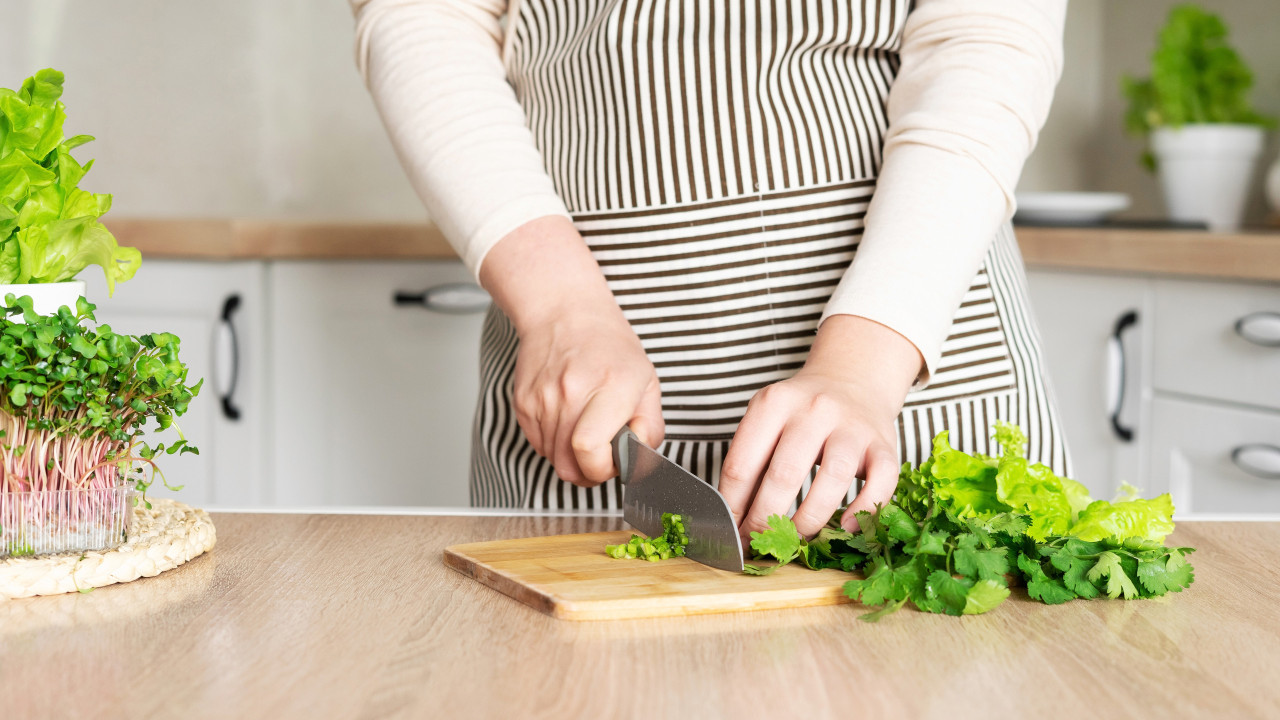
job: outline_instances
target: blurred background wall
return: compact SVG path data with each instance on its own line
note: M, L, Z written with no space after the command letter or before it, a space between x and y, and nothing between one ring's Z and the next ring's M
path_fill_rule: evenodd
M99 160L84 186L116 194L117 216L212 216L419 221L425 215L402 174L353 65L351 10L343 0L4 0L8 20L0 27L0 86L13 87L37 68L51 66L67 72L68 131L101 137L82 152ZM1067 64L1049 123L1024 173L1021 190L1119 190L1135 197L1131 216L1154 217L1163 212L1155 180L1137 165L1140 144L1122 133L1119 79L1123 73L1145 74L1156 34L1174 0L1071 0L1066 41ZM1235 44L1256 73L1255 102L1263 112L1280 114L1280 5L1272 0L1209 0L1201 5L1224 16ZM1264 215L1260 185L1255 185L1249 219L1258 223ZM1264 166L1276 157L1278 133L1272 133Z

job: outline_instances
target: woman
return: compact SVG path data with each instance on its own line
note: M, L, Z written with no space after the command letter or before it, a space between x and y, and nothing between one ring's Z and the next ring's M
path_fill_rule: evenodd
M720 488L746 536L772 514L794 510L798 529L811 535L851 498L843 523L891 497L901 462L921 462L935 433L947 429L958 448L990 452L988 429L999 418L1028 430L1030 457L1066 474L1067 457L1046 385L1019 257L1008 222L1016 179L1045 118L1060 69L1064 0L771 0L756 3L664 0L400 0L354 0L359 65L408 173L433 218L496 301L485 322L471 482L473 504L565 508L619 507L609 441L624 423L675 461Z

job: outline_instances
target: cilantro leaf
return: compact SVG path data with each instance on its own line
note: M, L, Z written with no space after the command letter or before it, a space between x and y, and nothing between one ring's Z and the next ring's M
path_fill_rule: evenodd
M891 599L899 599L902 594L896 590L892 570L888 565L881 560L877 559L875 568L869 573L865 579L850 581L844 585L845 594L852 599L858 600L867 605L879 605Z
M960 574L974 579L989 580L1002 579L1009 569L1006 548L982 549L978 548L978 538L973 535L964 535L959 538L954 555L955 568Z
M801 552L801 537L792 520L784 515L775 514L767 517L767 530L751 533L751 546L759 556L771 556L777 560L779 565L784 565L795 559Z
M1029 596L1046 604L1053 605L1063 603L1075 598L1076 594L1065 586L1061 580L1049 577L1044 571L1041 562L1021 553L1017 560L1017 567L1027 576L1026 588Z
M950 535L944 531L925 531L918 536L919 543L917 547L907 549L911 553L922 555L946 556L947 552L946 543Z
M1110 550L1100 554L1094 567L1088 571L1086 578L1090 581L1096 583L1102 578L1106 578L1106 595L1113 599L1122 596L1126 599L1130 599L1139 595L1137 588L1122 567L1120 556Z
M1076 594L1065 586L1061 580L1049 578L1045 575L1041 578L1027 583L1028 594L1033 598L1049 605L1060 604L1076 598Z
M1152 562L1139 560L1137 571L1139 584L1153 596L1160 596L1170 592L1179 592L1189 586L1194 580L1193 569L1179 549L1171 550L1167 558Z
M885 528L890 538L903 542L913 540L919 535L920 529L918 523L899 507L891 503L882 507L877 517L877 522Z
M1001 582L988 579L983 579L975 583L968 591L963 611L964 615L982 614L1001 604L1010 594L1009 588Z
M950 615L962 615L967 603L967 595L973 581L966 578L956 579L944 570L936 570L928 576L926 583L926 591L928 599L939 601L941 605L941 611ZM930 606L930 610L937 606Z
M1064 585L1078 596L1085 599L1097 598L1101 591L1087 578L1086 574L1093 564L1091 560L1079 558L1073 556L1062 578Z

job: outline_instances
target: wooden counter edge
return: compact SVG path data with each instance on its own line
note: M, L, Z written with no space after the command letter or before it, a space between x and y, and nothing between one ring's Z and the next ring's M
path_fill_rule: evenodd
M457 260L457 255L437 227L428 223L338 222L234 219L136 219L109 219L106 223L121 244L138 247L146 258L206 260ZM1015 233L1028 267L1280 282L1280 233L1262 230L1227 233L1157 229L1018 226Z
M437 227L425 223L322 222L228 219L111 219L104 222L122 245L137 247L146 258L209 260L354 260L421 259L454 260L458 257Z
M1021 225L1015 232L1026 264L1033 268L1089 270L1093 271L1280 282L1280 233L1263 231L1247 231L1228 233L1158 229L1041 227Z

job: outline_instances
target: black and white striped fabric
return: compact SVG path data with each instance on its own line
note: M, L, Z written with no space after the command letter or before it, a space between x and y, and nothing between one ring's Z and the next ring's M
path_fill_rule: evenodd
M659 0L515 0L505 55L509 74L554 181L660 377L667 434L662 453L713 484L735 429L755 391L792 375L803 364L824 306L855 254L879 167L887 94L897 67L897 48L909 3L902 1L799 0L753 4ZM915 463L928 456L932 436L947 428L956 447L990 452L989 426L1001 418L1028 430L1031 458L1067 473L1067 456L1043 377L1036 329L1028 310L1022 265L1010 227L999 232L958 311L931 384L909 396L898 426L901 459ZM495 308L486 319L482 343L482 389L474 427L472 503L481 506L600 509L621 507L617 481L586 490L558 480L550 463L534 452L515 423L512 384L518 341L509 321Z

